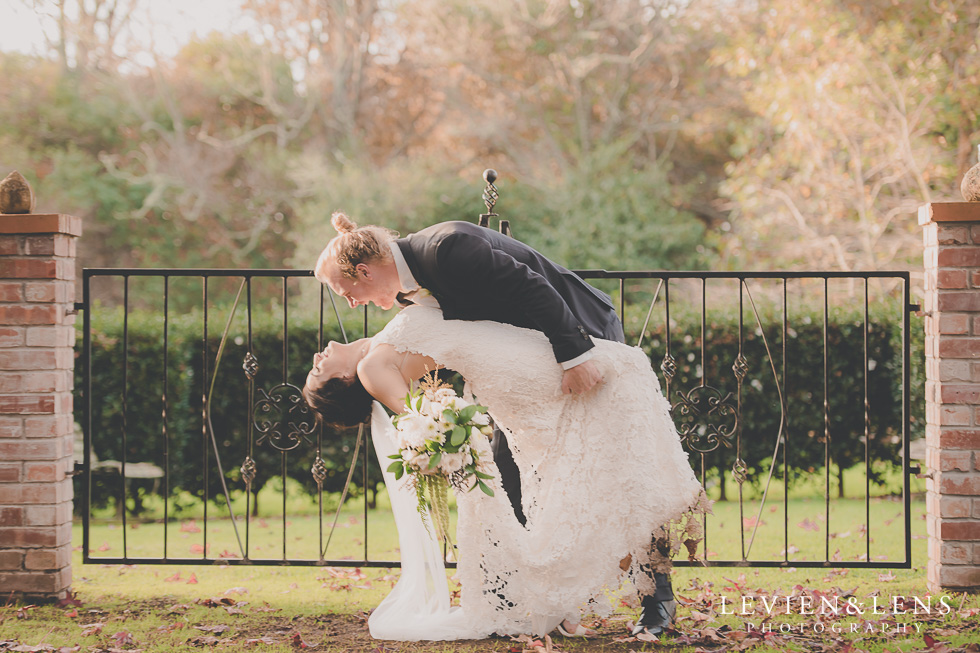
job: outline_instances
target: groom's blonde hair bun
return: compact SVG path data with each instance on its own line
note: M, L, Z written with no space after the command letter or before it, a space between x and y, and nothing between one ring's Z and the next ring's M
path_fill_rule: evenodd
M353 232L357 229L357 224L351 220L345 213L339 211L334 213L331 218L331 223L337 232L341 234Z
M356 266L361 263L391 259L389 243L398 237L398 233L380 226L369 225L360 227L344 213L339 211L332 214L331 223L338 233L321 253L314 270L315 277L322 283L326 283L328 265L334 262L339 268L343 276L349 278L356 278Z

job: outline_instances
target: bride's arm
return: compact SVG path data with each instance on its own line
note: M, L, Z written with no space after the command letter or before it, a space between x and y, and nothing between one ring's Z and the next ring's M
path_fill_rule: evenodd
M362 384L371 395L395 413L402 413L406 410L405 400L410 388L409 384L411 380L421 378L426 372L436 367L432 359L418 354L399 352L390 344L380 344L373 349L357 364L357 374Z

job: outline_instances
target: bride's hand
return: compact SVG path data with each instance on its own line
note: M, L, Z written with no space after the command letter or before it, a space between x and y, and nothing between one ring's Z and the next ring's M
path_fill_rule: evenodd
M595 363L591 360L588 360L564 371L562 382L562 392L565 394L573 393L578 394L586 392L604 379Z

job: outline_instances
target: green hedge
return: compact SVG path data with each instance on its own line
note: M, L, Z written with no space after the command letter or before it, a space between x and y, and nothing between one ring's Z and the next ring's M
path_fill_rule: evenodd
M848 309L831 309L827 327L828 353L825 364L823 314L815 310L791 317L784 345L781 317L763 318L764 334L749 314L743 323L740 351L748 364L740 395L733 365L739 353L738 316L732 313L712 314L706 324L707 359L704 363L704 384L717 388L722 396L732 392L732 404L741 400L740 456L747 468L747 480L758 488L767 478L779 432L784 435L787 475L792 479L815 473L826 474L825 455L829 457L838 496L861 494L865 488L844 488L843 470L865 462L864 314ZM868 320L868 454L871 482L879 482L885 466L900 462L902 411L902 368L901 307L891 302L872 311ZM671 331L672 356L678 361L677 373L670 385L670 403L676 407L682 394L701 384L701 314L688 312L677 316ZM910 404L911 439L924 435L924 352L921 320L911 319ZM703 455L705 477L718 481L722 473L731 481L738 441ZM658 370L666 352L666 334L662 325L649 331L644 346ZM774 480L783 478L783 446L777 451ZM692 465L701 474L702 457L691 454ZM780 388L786 408L785 416L780 409ZM824 365L829 372L826 392L824 386ZM787 361L783 379L783 356ZM723 499L726 486L720 485Z
M170 318L167 328L166 417L164 413L164 325L161 314L134 311L126 317L128 361L123 360L123 316L118 310L92 320L92 448L99 460L122 460L124 445L127 462L152 462L169 470L170 493L183 489L200 498L223 502L221 478L202 411L205 395L211 392L211 421L228 490L245 490L240 468L249 452L249 382L242 368L248 344L247 325L236 323L230 332L215 376L214 368L224 324L216 324L210 317L207 359L203 353L203 318L198 312ZM343 489L357 436L357 428L316 432L285 454L262 441L262 434L252 429L252 455L258 470L251 487L253 494L284 470L312 494L318 489L311 472L320 441L320 453L328 472L322 488L330 493ZM291 320L284 378L282 323L267 313L254 313L251 351L260 364L254 383L255 401L284 381L301 388L319 338L317 325ZM93 505L104 505L119 492L118 479L100 477L93 490ZM372 449L369 445L370 473L366 487L372 492L383 483ZM342 339L339 327L324 325L323 340ZM366 488L360 471L353 478L352 491L356 495ZM149 482L130 482L136 494L152 489ZM76 389L81 393L84 367L76 364ZM77 396L77 420L84 417L84 397ZM347 334L358 334L358 324L347 324ZM82 340L80 331L77 348L81 352Z
M218 468L202 419L202 401L209 386L223 324L210 324L207 361L202 351L202 316L194 313L170 319L167 331L166 440L164 434L164 341L161 315L134 311L128 317L128 363L123 362L123 317L120 311L102 311L92 322L92 443L99 460L122 460L124 432L126 457L129 462L152 462L169 470L170 494L183 490L223 502ZM796 477L824 469L823 316L816 314L794 317L786 343L787 375L785 381L789 475ZM830 378L828 400L831 463L842 470L864 460L863 361L863 316L836 311L828 328ZM901 422L901 369L900 312L894 307L873 316L869 328L869 355L873 367L868 376L870 415L869 455L872 461L898 462ZM749 369L741 389L741 454L750 484L764 481L781 421L777 389L760 328L745 325L740 344ZM212 402L212 422L229 490L244 490L240 469L249 447L248 383L241 366L247 350L247 332L242 319L233 326L216 376ZM739 350L738 316L724 313L712 316L708 325L704 383L736 397L739 391L731 368ZM700 315L680 312L672 314L671 344L678 371L670 385L670 403L676 404L681 394L701 384ZM251 488L255 492L283 471L313 494L317 488L310 471L317 451L316 437L284 455L265 443L252 445L258 473ZM257 314L253 317L252 350L261 365L254 386L270 390L283 381L281 320ZM343 488L356 437L356 428L322 433L321 454L329 473L323 490L334 492ZM287 382L301 387L317 344L317 324L290 320ZM912 410L913 438L923 429L922 324L913 320ZM702 458L709 478L731 473L736 447L722 446ZM649 329L643 345L658 371L666 350L664 327ZM769 320L764 329L782 382L782 330L778 320ZM105 505L118 491L118 479L101 479L93 489L94 505ZM383 482L370 445L370 474L366 488L372 494ZM323 341L341 338L338 326L324 325ZM139 510L139 495L151 490L150 482L133 484ZM352 482L355 494L366 491L360 471ZM76 388L81 392L83 365L76 365ZM691 463L700 474L702 457L691 455ZM347 334L359 333L360 323L347 324ZM78 395L75 406L84 410L84 398ZM782 472L780 453L775 474Z

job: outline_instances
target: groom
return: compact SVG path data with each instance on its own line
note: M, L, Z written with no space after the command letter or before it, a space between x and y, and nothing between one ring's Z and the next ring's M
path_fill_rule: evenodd
M608 296L586 283L583 279L516 239L462 220L437 224L403 238L389 237L386 243L351 248L365 253L359 261L339 251L338 236L322 251L314 270L315 277L354 307L372 303L385 310L397 303L403 306L414 303L440 307L445 319L490 320L541 331L549 338L557 364L563 368L562 391L566 393L586 393L603 379L592 358L592 336L624 343L623 327ZM643 611L633 634L647 633L657 635L674 622L676 606L668 574L655 573L656 593L643 599ZM493 439L495 458L503 486L512 501L516 515L523 525L518 469L500 432ZM375 241L388 232L376 227L364 227L351 233L366 232L360 237Z

